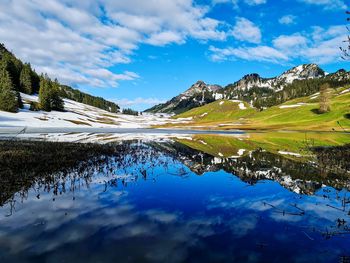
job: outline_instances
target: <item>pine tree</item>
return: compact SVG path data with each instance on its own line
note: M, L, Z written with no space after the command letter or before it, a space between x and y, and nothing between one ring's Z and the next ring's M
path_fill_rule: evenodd
M32 93L39 93L40 83L40 76L34 71L36 70L32 70L31 74L32 76Z
M14 88L9 72L4 68L2 68L0 75L0 110L12 112L17 112L18 110L19 103L20 97L18 97Z
M61 99L59 95L60 95L60 86L56 78L55 80L52 84L51 82L50 100L51 98L51 108L52 110L63 111L64 109L64 103L62 99Z
M50 81L47 76L41 76L40 83L39 94L39 98L40 108L45 111L51 111L50 91Z
M25 93L28 94L32 94L33 92L33 86L31 72L32 71L29 64L25 64L22 69L20 75L20 90Z
M43 76L41 76L40 84L39 95L40 108L45 111L49 111L53 110L62 111L64 110L64 103L63 101L60 97L60 86L57 80L56 79L53 83L47 75Z
M19 90L20 86L20 73L23 65L21 61L17 59L10 53L4 53L2 56L2 62L5 63L6 67L7 70L9 74L15 90Z
M319 111L321 114L324 113L329 112L330 110L329 99L329 95L328 90L330 87L331 86L327 83L320 86L320 93L319 98L320 98L319 102L320 106Z

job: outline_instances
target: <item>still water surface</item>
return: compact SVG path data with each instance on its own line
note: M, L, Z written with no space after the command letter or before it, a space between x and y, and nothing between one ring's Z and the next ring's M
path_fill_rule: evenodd
M176 142L150 142L135 141L121 143L120 154L85 163L70 172L58 172L31 177L30 182L10 179L1 181L0 234L0 262L349 262L350 250L350 196L348 192L349 180L341 173L332 173L332 178L320 168L326 166L311 162L301 163L294 159L275 155L260 149L251 152L244 156L234 158L219 158Z

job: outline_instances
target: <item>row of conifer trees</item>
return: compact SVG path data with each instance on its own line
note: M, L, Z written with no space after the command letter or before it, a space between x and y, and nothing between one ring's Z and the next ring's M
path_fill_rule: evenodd
M23 63L7 50L3 44L0 44L0 110L12 112L17 112L19 108L24 107L20 93L31 94L39 94L39 103L32 102L30 106L30 110L40 110L49 111L53 110L62 111L64 110L64 102L61 98L65 98L100 108L108 111L115 112L119 112L119 106L112 102L107 101L102 98L93 96L67 86L62 85L56 80L51 80L46 74L38 75L31 67L30 63Z
M64 110L64 104L59 95L60 91L60 86L57 80L53 81L46 75L39 76L31 67L29 63L23 63L18 59L2 45L0 47L0 110L12 112L17 112L19 108L23 107L23 104L20 92L28 94L39 93L39 104L35 105L32 105L32 109L41 109L47 111L55 110L62 111Z

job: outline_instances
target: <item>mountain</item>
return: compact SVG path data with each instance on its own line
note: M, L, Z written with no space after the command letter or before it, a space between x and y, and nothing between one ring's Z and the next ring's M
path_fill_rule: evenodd
M336 86L343 85L346 81L350 80L350 73L344 70L340 70L332 74L328 74L316 64L305 64L293 68L284 72L279 76L272 78L264 78L255 73L246 75L238 81L223 87L216 85L210 85L200 81L195 84L189 89L183 93L173 98L169 101L163 104L157 105L145 111L152 112L182 113L190 109L207 104L220 99L237 99L245 101L258 108L268 107L282 103L289 99L293 99L298 97L310 95L318 91L320 85L326 82L330 82L331 86Z
M255 73L244 76L242 79L228 86L224 93L227 95L230 89L248 90L255 87L264 88L268 88L277 91L283 89L283 87L289 84L293 83L294 80L308 79L319 78L323 77L326 75L324 71L315 64L307 64L305 65L301 65L293 68L289 70L274 78L264 78L260 77L260 75Z
M145 111L150 112L157 113L155 112L170 113L181 113L187 110L215 101L218 95L221 96L218 92L222 90L222 87L218 85L209 85L202 81L199 81L194 84L188 89L184 92L165 103L157 105Z
M308 131L312 130L323 131L350 131L350 87L348 83L346 86L332 89L328 89L327 95L330 112L321 114L318 110L320 107L320 93L317 91L311 95L291 99L278 105L269 107L263 110L259 110L253 107L249 103L239 100L229 100L225 99L216 101L190 110L172 117L183 122L179 123L167 124L166 127L195 129L230 130L291 130Z

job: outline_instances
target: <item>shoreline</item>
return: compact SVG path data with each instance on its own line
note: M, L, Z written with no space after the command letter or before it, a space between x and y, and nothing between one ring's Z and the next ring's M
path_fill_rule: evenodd
M254 133L266 133L270 132L293 133L337 133L350 134L350 131L336 131L314 130L287 130L283 129L279 130L271 129L237 129L227 130L205 129L177 128L173 129L169 128L115 128L103 127L99 128L79 127L35 127L13 126L0 126L0 135L32 134L45 133L51 134L54 133L98 133L102 134L106 133L123 134L182 134L213 134L224 135Z
M55 133L105 133L124 134L128 134L132 133L137 134L219 134L223 135L238 134L243 134L246 132L239 130L229 130L231 131L223 130L203 130L181 129L166 129L144 128L88 128L78 127L74 128L72 127L61 127L63 128L55 127L32 127L4 126L0 126L0 135L5 135L7 134L11 135L22 134Z

